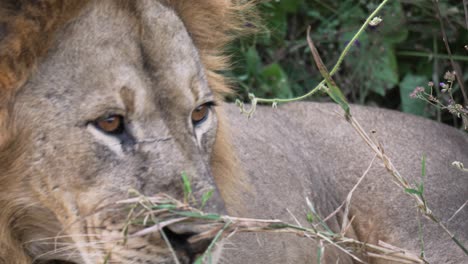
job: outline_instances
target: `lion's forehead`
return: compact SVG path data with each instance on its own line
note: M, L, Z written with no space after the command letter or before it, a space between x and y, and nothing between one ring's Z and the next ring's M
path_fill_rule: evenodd
M210 94L202 64L193 42L182 21L173 10L155 1L138 1L135 5L137 10L119 8L115 1L97 1L95 5L69 26L62 29L59 34L57 47L40 67L39 83L47 83L47 89L37 89L47 101L51 98L65 97L82 102L76 112L94 111L93 104L103 106L103 102L113 103L113 107L121 107L122 101L120 91L125 86L135 94L135 110L141 114L159 110L153 104L179 104L175 107L192 107L198 99ZM162 109L169 109L166 105Z

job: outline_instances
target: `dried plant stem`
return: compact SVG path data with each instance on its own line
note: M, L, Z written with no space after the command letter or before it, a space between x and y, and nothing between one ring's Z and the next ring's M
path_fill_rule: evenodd
M450 62L458 77L456 78L460 87L464 100L465 105L468 105L468 96L462 80L463 73L462 72L459 65L455 63L452 57L452 54L450 46L448 42L448 41L445 29L442 16L440 10L438 0L433 0L434 6L436 10L437 14L440 24L442 34L444 43L448 54L449 56ZM465 5L465 9L466 11L466 7Z
M168 238L165 233L161 228L159 231L170 251L173 259L175 263L176 264L180 264L180 262L175 251L172 246Z
M451 217L446 221L449 222L464 208L468 203L468 199Z
M384 165L387 170L391 175L398 186L404 190L408 189L412 189L412 187L407 181L399 172L395 167L388 156L384 152L383 148L371 139L354 117L348 116L345 120L351 124L351 125L371 149L372 149L379 159L381 159ZM416 202L418 207L422 214L439 225L460 248L468 255L468 251L461 242L457 239L455 235L449 231L445 225L436 217L427 205L427 203L422 199L420 195L405 192L413 198Z
M350 254L348 250L344 249L344 246L362 250L371 256L384 259L390 257L395 261L402 263L423 263L425 261L401 249L399 250L395 250L389 247L385 247L371 244L342 236L332 236L328 233L318 232L312 229L302 227L286 223L279 220L266 220L239 218L227 216L223 218L223 222L230 221L229 227L226 231L228 232L236 230L236 232L264 232L287 233L294 233L300 236L306 236L315 239L322 239L335 246L340 245L344 245L339 247L345 252ZM365 263L354 255L350 255L356 260L362 263Z
M344 235L347 229L348 225L348 220L349 210L351 202L352 196L354 192L363 180L370 170L375 160L376 156L374 156L368 167L358 181L350 191L348 194L346 199L344 203L345 203L345 210L342 225L341 229L341 233Z
M127 236L131 237L140 236L159 231L166 241L163 227L182 222L189 224L203 220L204 224L209 226L208 230L197 235L190 237L190 243L196 243L203 240L212 239L209 248L202 257L205 258L209 257L209 253L217 241L222 237L230 237L233 233L246 232L291 233L309 239L317 240L321 243L327 243L339 249L359 263L366 263L351 252L362 252L374 258L389 259L397 263L424 263L424 260L406 251L387 244L375 245L348 238L341 234L337 234L324 229L321 231L314 227L309 228L298 225L290 224L280 220L273 219L271 220L244 218L228 216L216 216L204 214L200 211L170 197L164 194L161 194L154 197L141 197L120 201L118 204L124 205L135 204L139 207L138 219L131 219L131 222L141 223L140 219L148 219L148 214L158 222L150 223L148 222L143 229ZM172 209L164 210L158 209L162 207L169 207ZM127 240L126 236L123 240Z
M215 236L205 252L204 253L195 263L196 264L201 263L207 258L214 247L223 234L227 229L230 226L231 222L229 221L227 221L221 229L217 232L216 236ZM211 263L211 262L212 261L208 262Z

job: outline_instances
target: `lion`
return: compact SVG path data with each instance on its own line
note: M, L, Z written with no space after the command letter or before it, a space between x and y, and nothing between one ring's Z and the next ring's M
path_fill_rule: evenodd
M193 263L210 243L210 239L192 243L188 239L204 230L199 226L175 225L165 228L166 241L161 232L139 237L129 237L126 243L118 243L127 215L109 206L127 197L130 189L145 195L164 193L181 200L185 196L180 173L185 173L191 180L194 197L199 198L208 191L214 192L206 206L205 211L244 217L277 218L307 226L305 216L309 210L304 198L309 198L321 215L329 215L340 205L367 167L373 156L345 121L337 118L335 105L314 103L284 105L273 111L267 107L259 107L253 121L241 116L236 107L221 101L231 85L219 73L229 66L229 59L223 55L225 45L244 30L253 4L227 0L134 0L4 0L0 4L0 263L17 264L69 263L80 264L113 263L178 263ZM468 196L468 176L450 165L452 161L468 161L466 134L441 124L392 111L354 106L351 112L376 134L400 171L414 182L420 180L420 157L426 154L428 176L424 180L427 201L462 244L468 243L468 210L461 208ZM392 183L384 168L376 163L353 197L347 234L366 243L384 242L419 254L423 240L425 256L432 263L466 263L466 254L434 223L422 218L420 231L415 203ZM312 263L317 257L317 241L286 234L236 234L217 246L212 259L213 263ZM327 246L323 263L353 263L354 259L342 250ZM363 251L361 258L370 263L392 263L391 255L378 258ZM335 232L344 220L341 212L326 221Z

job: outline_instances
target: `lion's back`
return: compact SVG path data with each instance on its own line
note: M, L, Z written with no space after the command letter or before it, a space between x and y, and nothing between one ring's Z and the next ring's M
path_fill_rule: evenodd
M282 218L293 224L295 220L287 209L306 226L305 216L308 210L305 201L306 196L311 199L325 217L338 207L366 169L374 156L371 150L344 119L338 105L315 103L297 103L280 106L277 110L261 106L250 120L243 116L232 105L227 108L236 147L249 179L256 192L247 214L252 217L271 218ZM430 208L445 222L465 203L468 196L468 177L451 165L453 161L468 161L468 137L460 131L425 119L382 109L352 106L352 113L368 133L380 143L400 173L412 183L419 183L421 178L421 158L425 154L427 175L424 180L425 194ZM357 237L368 242L383 240L418 253L420 246L418 238L418 216L414 200L394 184L390 174L384 169L380 161L376 161L366 178L353 196L351 213L356 217L353 224ZM424 219L424 239L428 259L436 262L459 263L466 256L441 229L428 220ZM463 242L467 243L468 210L461 211L447 223ZM341 225L341 219L334 219L329 224L336 229ZM285 256L286 249L280 247L277 254ZM294 238L297 244L304 240Z

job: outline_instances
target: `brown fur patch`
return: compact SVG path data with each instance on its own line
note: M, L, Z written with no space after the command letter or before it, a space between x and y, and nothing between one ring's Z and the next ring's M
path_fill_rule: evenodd
M132 113L135 111L135 97L134 92L127 87L123 87L120 91L120 95L124 103L127 112Z

